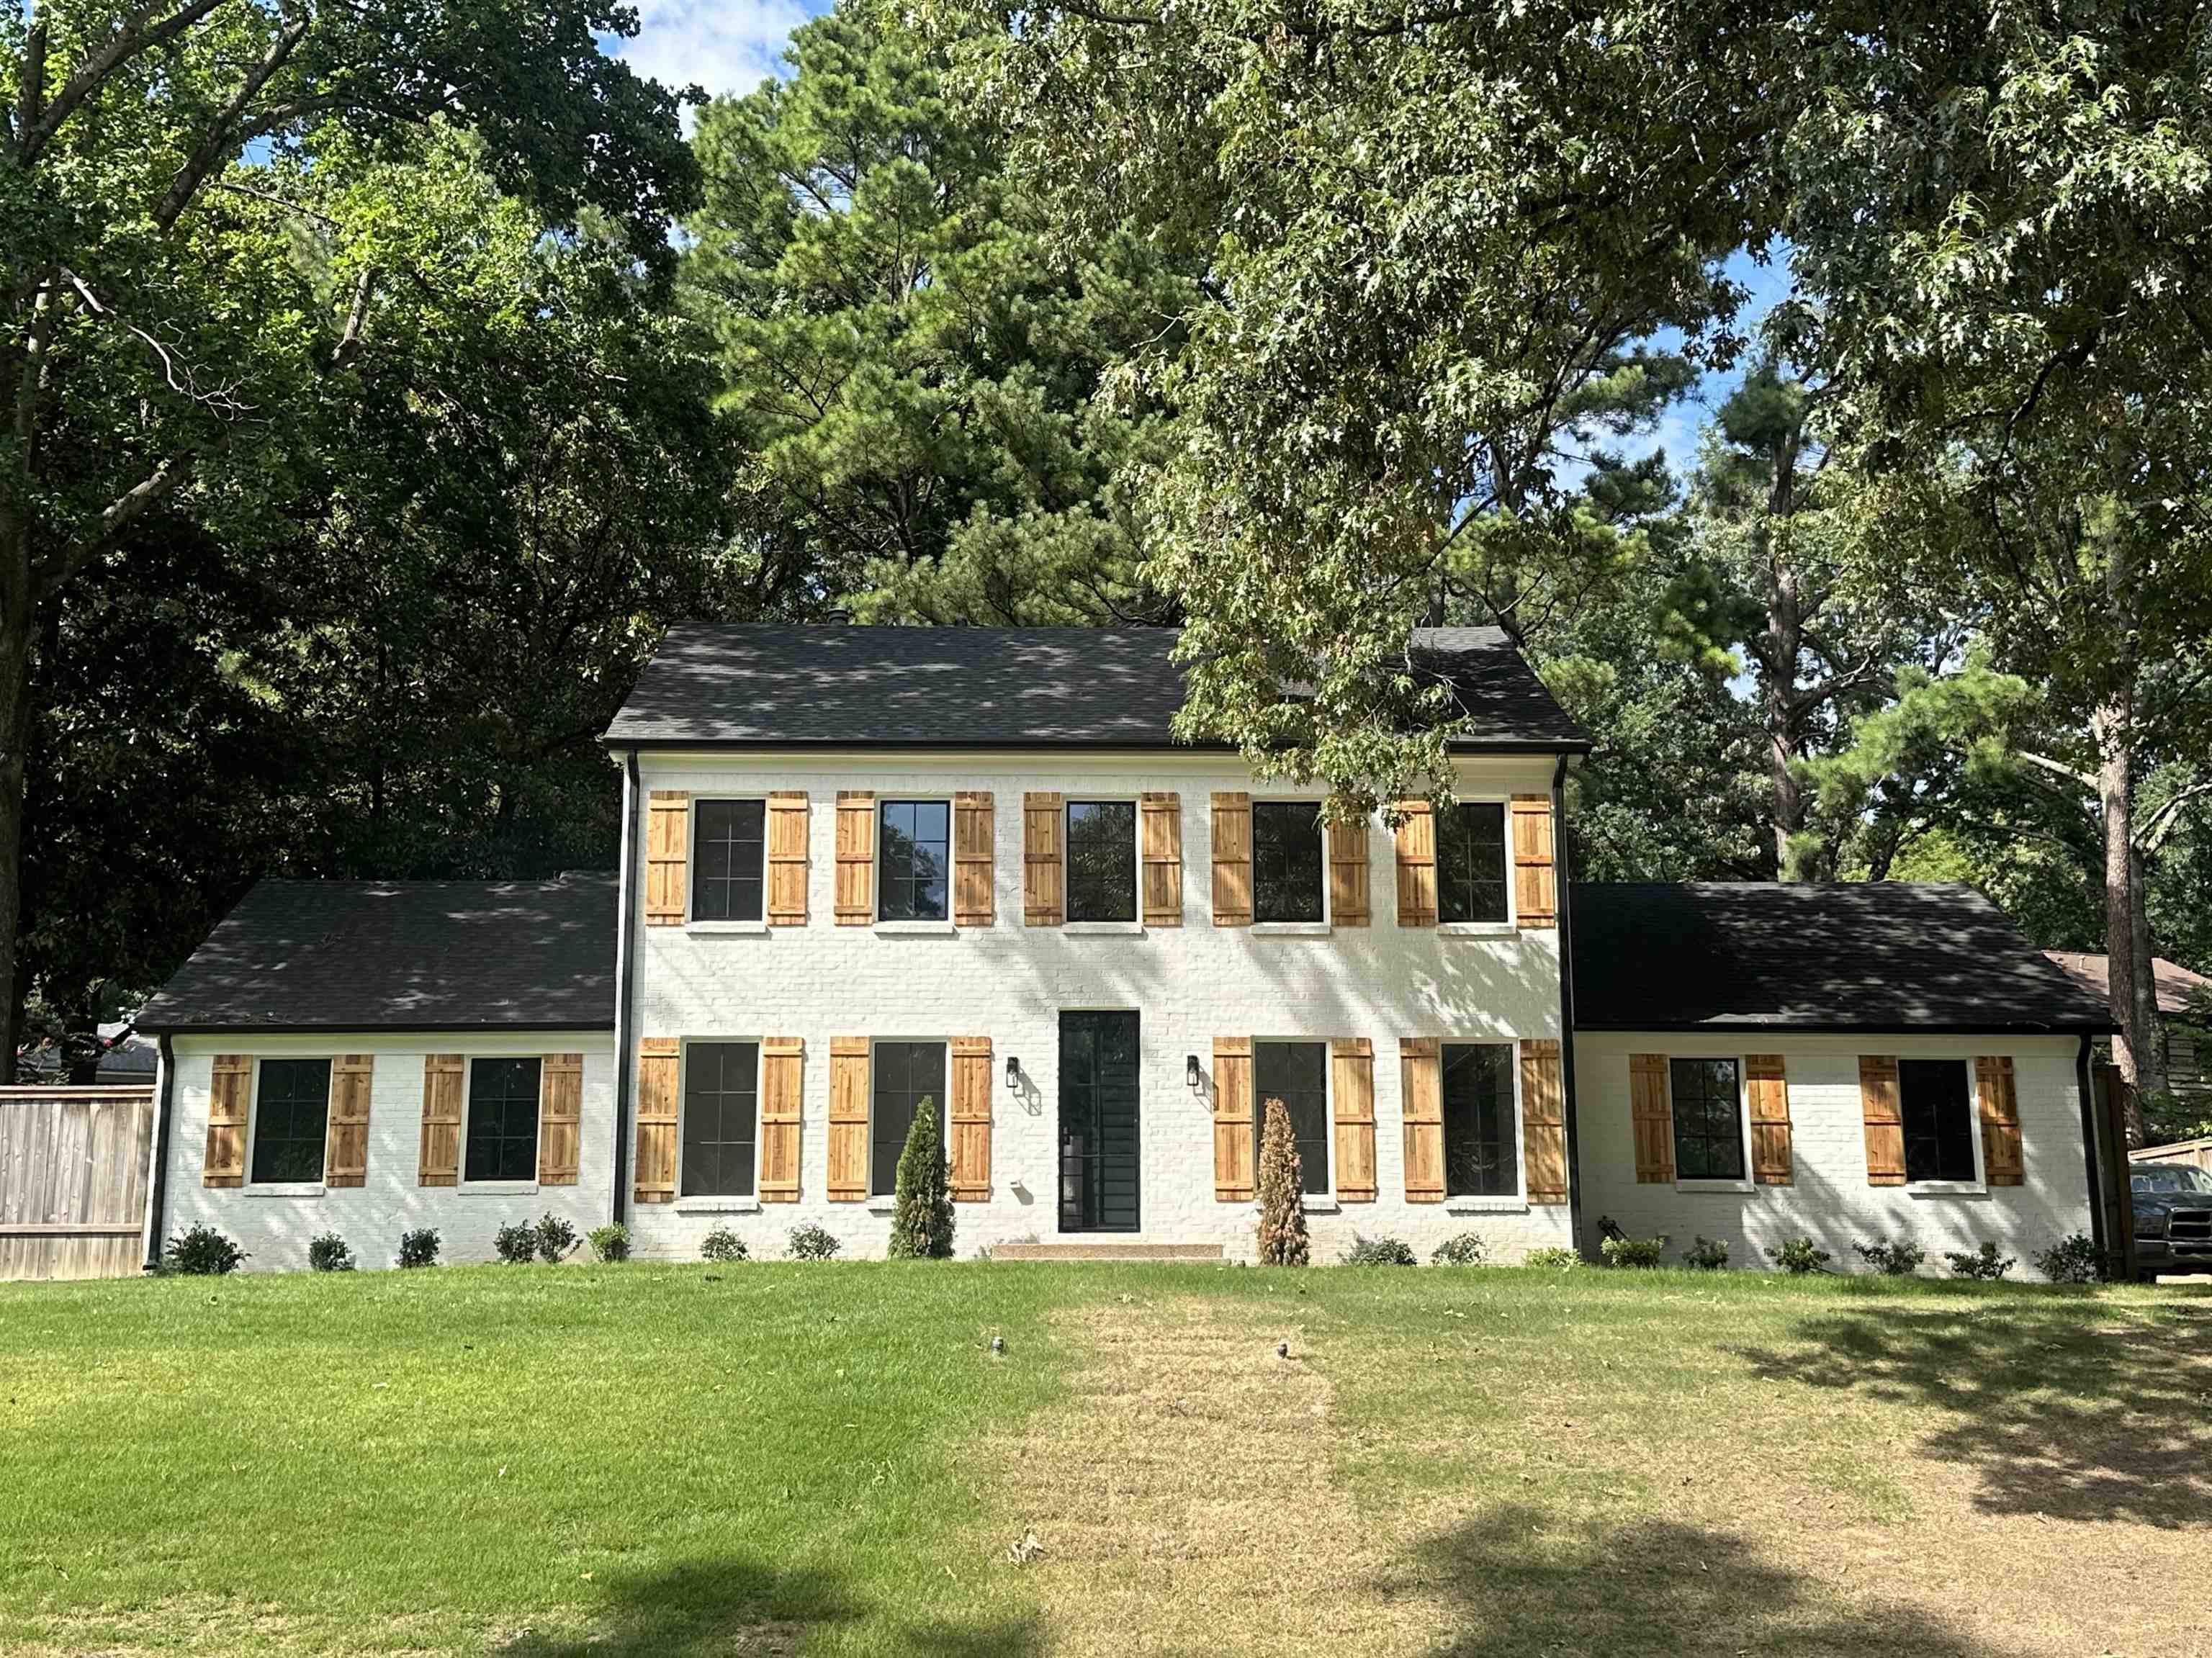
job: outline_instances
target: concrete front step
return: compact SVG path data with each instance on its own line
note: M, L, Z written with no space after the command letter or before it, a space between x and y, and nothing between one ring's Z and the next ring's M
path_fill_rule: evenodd
M1004 1243L994 1247L991 1258L995 1261L1053 1260L1219 1262L1224 1252L1219 1244L1118 1242L1101 1241L1067 1241L1053 1242Z

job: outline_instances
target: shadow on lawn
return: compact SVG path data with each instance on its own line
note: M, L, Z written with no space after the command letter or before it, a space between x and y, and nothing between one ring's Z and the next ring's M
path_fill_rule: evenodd
M1523 1658L1531 1653L1677 1655L1754 1653L1770 1658L1876 1651L1889 1658L1996 1658L1996 1650L1907 1605L1881 1600L1844 1600L1828 1585L1814 1583L1749 1551L1741 1539L1692 1526L1659 1521L1594 1524L1563 1536L1557 1517L1536 1507L1504 1505L1421 1545L1409 1564L1425 1581L1441 1582L1461 1605L1431 1649L1434 1658Z
M2161 1309L2160 1322L2147 1322L2123 1305L2045 1297L1994 1300L1981 1293L1952 1297L1892 1300L1804 1320L1793 1333L1804 1345L1784 1351L1738 1349L1764 1378L1855 1393L1923 1412L1922 1455L1974 1468L1983 1481L1977 1504L1991 1514L2037 1514L2079 1521L2129 1520L2164 1527L2203 1523L2212 1514L2212 1301Z

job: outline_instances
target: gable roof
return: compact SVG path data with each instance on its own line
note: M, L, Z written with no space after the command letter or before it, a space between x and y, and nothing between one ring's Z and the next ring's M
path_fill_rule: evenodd
M145 1007L135 1022L140 1029L172 1032L249 1028L277 1030L595 1029L613 1028L617 895L613 876L592 872L547 881L505 883L264 880L257 884Z
M2169 1017L2185 1014L2193 991L2212 989L2212 979L2164 958L2153 958L2153 975L2160 1011ZM2054 963L2100 998L2109 997L2109 957L2103 954L2052 950L2045 952Z
M1164 748L1176 746L1170 724L1183 701L1183 671L1170 658L1179 635L1173 629L1019 629L909 626L805 626L685 623L672 628L603 738L610 747L711 746L952 749ZM1589 742L1561 710L1499 629L1417 629L1411 649L1417 669L1446 678L1470 725L1454 747L1463 751L1583 751Z
M1902 1031L2105 1031L2113 1028L2107 1006L2031 945L1996 905L1966 885L1888 883L1809 884L1577 884L1571 893L1575 1023L1577 1029L1661 1030L1738 1028Z

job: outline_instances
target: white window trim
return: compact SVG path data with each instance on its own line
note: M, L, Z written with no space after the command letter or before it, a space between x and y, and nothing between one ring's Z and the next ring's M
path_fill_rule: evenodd
M1070 912L1064 918L1061 929L1079 935L1125 935L1142 932L1143 900L1142 803L1138 794L1103 791L1063 797L1060 827L1064 905L1072 913L1072 890L1066 883L1066 866L1071 839L1069 814L1075 806L1103 804L1127 804L1132 807L1130 847L1133 913L1127 919L1074 919Z
M1755 1190L1749 1121L1749 1079L1747 1056L1741 1054L1668 1054L1666 1057L1670 1161L1674 1163L1678 1170L1674 1189L1682 1193L1748 1194ZM1737 1122L1741 1164L1745 1172L1741 1178L1682 1178L1679 1173L1679 1146L1674 1137L1674 1106L1673 1096L1672 1066L1676 1059L1695 1061L1729 1060L1736 1068Z
M1265 1132L1264 1108L1266 1096L1259 1090L1257 1074L1258 1048L1264 1044L1319 1045L1323 1060L1324 1145L1328 1177L1323 1192L1302 1193L1302 1207L1310 1212L1336 1213L1341 1205L1335 1177L1335 1096L1332 1038L1305 1035L1259 1035L1253 1037L1253 1109L1255 1115L1255 1206L1260 1151Z
M870 1038L870 1089L867 1105L867 1143L865 1155L869 1170L869 1185L872 1187L873 1152L876 1141L876 1125L874 1113L877 1074L877 1048L884 1044L937 1045L943 1050L944 1099L939 1103L949 1132L950 1121L950 1093L952 1083L949 1037L924 1035L888 1035ZM896 1193L878 1193L870 1191L866 1204L873 1212L890 1213L896 1203ZM949 1146L940 1148L947 1154L949 1168Z
M324 1138L324 1169L326 1176L329 1166L330 1110L334 1084L335 1055L302 1054L252 1056L246 1133L240 1189L255 1195L273 1198L307 1198L325 1196L327 1188L325 1178L307 1182L255 1182L252 1176L262 1101L262 1067L264 1059L323 1060L333 1068L326 1078Z
M1939 1063L1956 1063L1964 1068L1966 1084L1965 1096L1974 1163L1974 1178L1969 1181L1906 1181L1903 1189L1908 1196L1924 1198L1953 1197L1984 1197L1988 1195L1987 1172L1974 1061L1972 1056L1953 1060L1945 1056L1899 1055L1899 1085L1900 1144L1903 1140L1904 1091L1902 1066L1907 1060L1931 1060Z
M1448 1035L1438 1040L1439 1136L1444 1135L1442 1085L1446 1048L1455 1046L1501 1047L1506 1050L1510 1090L1510 1126L1513 1141L1516 1188L1511 1195L1454 1194L1447 1189L1443 1202L1449 1213L1521 1213L1528 1211L1519 1040L1510 1037ZM1445 1180L1449 1187L1449 1156L1445 1157ZM1405 1102L1401 1096L1400 1106L1402 1121Z
M1330 829L1326 821L1321 823L1320 899L1322 918L1317 921L1265 921L1258 918L1257 853L1257 808L1264 805L1311 805L1318 818L1326 799L1294 792L1275 793L1251 793L1249 800L1254 812L1250 834L1253 920L1247 931L1261 937L1325 937L1333 934L1334 921L1331 900Z
M871 889L872 930L880 936L946 936L957 932L955 890L957 882L957 802L952 794L926 792L903 792L895 794L875 793L872 799ZM884 808L892 804L942 804L946 812L945 915L939 919L885 920L881 911L884 887L883 866Z
M1454 805L1493 804L1500 806L1504 865L1504 884L1506 917L1499 921L1446 921L1441 916L1443 881L1442 835L1436 835L1436 867L1438 918L1435 931L1443 937L1498 938L1516 936L1519 927L1510 795L1486 793L1455 794Z
M746 1035L714 1035L683 1038L680 1044L674 1182L678 1212L749 1212L758 1210L763 1143L761 1112L765 1083L766 1042L763 1037ZM693 1045L718 1045L750 1042L756 1046L755 1115L753 1189L750 1194L683 1194L683 1169L685 1120L688 1110L689 1068ZM732 1206L742 1204L749 1206L743 1211Z
M768 930L769 841L768 801L766 795L710 793L694 794L688 806L684 902L685 932L703 934L737 934L765 933ZM707 803L749 803L757 801L763 807L761 875L762 915L756 920L711 920L695 919L693 913L697 877L697 850L700 844L697 819L700 807Z
M526 1195L537 1193L540 1188L534 1172L542 1154L545 1054L467 1054L463 1055L463 1100L458 1141L455 1192L464 1194L495 1195ZM532 1162L533 1175L530 1180L470 1181L466 1175L469 1121L473 1107L473 1066L481 1060L535 1059L540 1066L536 1138Z

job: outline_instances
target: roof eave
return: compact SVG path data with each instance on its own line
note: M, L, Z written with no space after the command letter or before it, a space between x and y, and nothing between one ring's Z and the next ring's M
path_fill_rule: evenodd
M221 1035L234 1032L252 1032L275 1035L507 1033L529 1034L564 1031L613 1031L616 1023L611 1016L602 1018L567 1018L511 1021L445 1021L392 1023L379 1021L296 1023L264 1020L222 1019L182 1019L173 1022L137 1020L135 1027L142 1032L159 1035Z
M1907 1035L1917 1034L1953 1035L2070 1035L2112 1034L2117 1028L2110 1020L2074 1022L1985 1020L1960 1022L1814 1020L1772 1016L1738 1016L1694 1021L1642 1019L1630 1022L1577 1018L1576 1030L1613 1033L1662 1032L1680 1034L1759 1033Z
M824 741L696 736L677 737L624 737L611 731L599 738L601 746L611 752L727 749L744 751L861 752L875 750L1037 753L1103 750L1121 753L1236 754L1236 747L1224 744L1164 744L1152 741L1079 738L1020 743L966 741L948 738L914 739L881 738ZM1456 755L1531 756L1589 755L1595 746L1587 738L1516 739L1462 739L1447 743L1448 751Z

